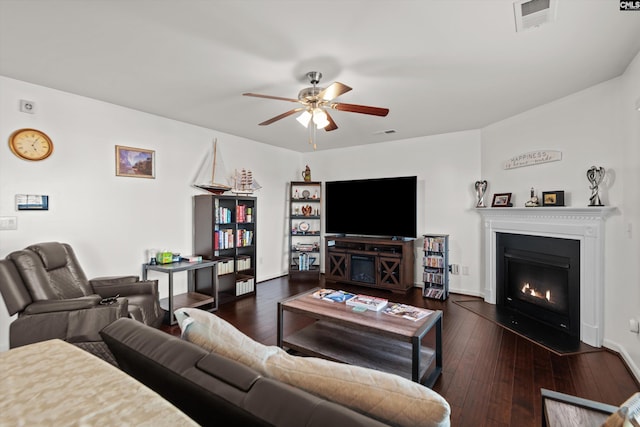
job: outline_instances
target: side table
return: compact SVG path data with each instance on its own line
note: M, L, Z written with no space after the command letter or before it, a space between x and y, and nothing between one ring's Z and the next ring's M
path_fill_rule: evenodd
M165 322L168 317L168 322L171 326L177 323L174 314L174 310L183 307L202 307L207 305L211 305L210 311L215 311L218 307L218 281L217 266L218 260L203 260L198 262L188 262L184 261L167 264L143 264L142 269L142 276L143 280L147 280L148 271L155 271L168 274L168 297L160 300L161 308L167 312L168 316L165 316ZM187 293L176 295L173 294L173 273L187 271L188 275L188 289ZM211 270L211 277L210 286L206 289L199 289L196 277L196 270L208 268Z
M542 427L549 427L590 426L600 426L604 424L610 415L618 410L618 407L546 389L541 388L542 404Z

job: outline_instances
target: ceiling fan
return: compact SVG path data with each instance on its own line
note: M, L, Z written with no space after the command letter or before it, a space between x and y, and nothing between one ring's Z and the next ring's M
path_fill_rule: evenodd
M306 74L313 86L302 89L298 94L297 99L250 93L243 93L244 96L248 96L293 102L302 104L302 106L293 109L258 124L261 126L266 126L301 111L303 112L297 119L303 126L308 127L309 123L313 122L315 128L323 128L327 131L332 131L338 128L328 111L330 109L379 116L386 116L390 109L369 106L341 103L332 101L337 97L353 89L339 82L335 82L325 88L318 87L322 74L316 71L311 71Z

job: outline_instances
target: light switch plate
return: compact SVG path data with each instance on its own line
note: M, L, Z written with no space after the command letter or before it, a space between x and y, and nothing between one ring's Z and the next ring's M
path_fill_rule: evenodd
M0 218L0 230L16 230L17 228L17 217L13 216L3 216L1 217Z

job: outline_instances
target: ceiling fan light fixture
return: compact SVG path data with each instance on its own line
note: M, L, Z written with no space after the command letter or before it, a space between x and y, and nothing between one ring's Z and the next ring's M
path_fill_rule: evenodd
M329 125L329 123L326 112L323 110L319 108L315 108L313 111L313 121L315 124L317 128L324 128Z
M312 115L309 111L306 110L295 119L306 128L307 128L309 124L312 117Z

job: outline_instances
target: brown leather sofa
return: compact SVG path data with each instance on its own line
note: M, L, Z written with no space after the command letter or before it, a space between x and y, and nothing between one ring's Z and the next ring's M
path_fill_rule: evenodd
M88 280L69 244L54 242L47 242L32 245L23 250L12 252L4 260L0 260L0 292L10 315L18 314L18 318L10 324L10 348L55 338L74 343L97 342L102 341L98 331L118 318L129 317L156 328L162 323L163 313L159 305L157 281L139 281L137 276L106 277Z
M343 406L323 399L304 391L272 379L263 377L251 368L215 353L211 353L196 345L129 319L119 319L103 329L101 335L123 371L127 373L158 393L202 426L218 426L339 427L382 427L386 424Z

